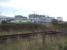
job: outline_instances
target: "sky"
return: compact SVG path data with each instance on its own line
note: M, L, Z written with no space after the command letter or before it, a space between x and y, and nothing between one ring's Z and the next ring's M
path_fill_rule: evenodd
M14 17L12 16L19 15L28 16L30 14L34 14L32 13L45 15L48 16L46 15L53 17L63 17L63 20L66 21L67 21L67 0L0 0L0 14L7 16Z

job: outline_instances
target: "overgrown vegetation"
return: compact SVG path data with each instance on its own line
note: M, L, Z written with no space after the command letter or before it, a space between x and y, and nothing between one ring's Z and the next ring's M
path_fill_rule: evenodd
M67 50L67 39L66 35L60 36L62 35L44 35L44 37L41 36L43 35L35 35L37 36L33 36L29 39L30 38L23 39L25 38L19 39L12 40L14 39L8 39L6 40L2 43L0 43L0 50ZM59 29L57 30L63 29L61 28L67 29L67 24L61 24L55 23L50 27L51 26L47 27L44 25L39 24L35 24L31 23L32 24L28 23L30 24L4 24L0 25L0 37L2 35L6 35L17 34L21 34L25 32L30 32L41 31L50 30L54 30ZM63 26L63 27L62 28L62 26Z
M21 34L27 32L32 32L39 31L43 31L47 30L47 27L45 25L37 24L29 23L25 23L23 24L1 24L0 27L0 35L5 35L18 34L18 33Z
M67 37L65 36L61 36L57 35L59 36L55 35L50 36L52 35L46 35L44 40L45 40L43 44L43 40L41 36L42 35L37 35L39 36L35 36L30 39L22 39L24 38L12 41L10 41L8 40L3 43L0 44L0 50L67 50Z

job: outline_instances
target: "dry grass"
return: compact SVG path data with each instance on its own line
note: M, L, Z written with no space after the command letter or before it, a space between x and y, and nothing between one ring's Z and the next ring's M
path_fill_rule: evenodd
M43 45L43 40L41 35L37 35L35 36L31 37L33 38L27 39L18 39L14 41L8 41L1 44L0 45L0 50L67 50L66 46L67 48L67 37L58 35L57 36L53 35L52 36L48 35L45 36L45 41Z

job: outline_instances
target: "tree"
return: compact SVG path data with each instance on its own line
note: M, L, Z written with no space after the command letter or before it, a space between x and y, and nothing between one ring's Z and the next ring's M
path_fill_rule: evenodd
M4 20L3 19L1 23L4 24L6 24L8 22Z
M57 19L53 19L52 22L52 24L58 24L58 20Z

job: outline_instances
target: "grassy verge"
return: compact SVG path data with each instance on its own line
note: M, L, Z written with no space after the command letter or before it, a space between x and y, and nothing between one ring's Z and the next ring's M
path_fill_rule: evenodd
M0 25L0 37L2 35L6 35L17 34L21 34L29 32L42 31L46 29L46 26L45 25L37 24L2 24L4 25Z
M43 45L43 40L41 36L39 35L37 36L35 36L30 39L21 39L13 41L8 41L4 43L0 44L0 50L67 50L67 37L61 36L57 35L59 36L54 36L46 35L45 39L45 43Z

